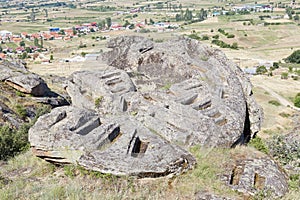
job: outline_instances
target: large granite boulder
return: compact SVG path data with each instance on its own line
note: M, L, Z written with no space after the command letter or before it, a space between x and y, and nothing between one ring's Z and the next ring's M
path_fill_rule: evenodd
M262 121L262 111L253 98L250 82L237 65L229 61L221 51L213 49L195 40L180 38L162 43L156 43L141 37L119 37L110 41L107 46L113 50L103 54L101 59L111 66L103 70L76 72L70 77L66 88L72 100L72 107L55 108L51 113L40 118L36 124L30 129L29 138L32 147L37 155L53 162L76 163L88 169L119 175L134 175L142 177L149 176L153 177L171 174L177 174L193 167L195 160L185 149L193 145L198 145L230 147L248 142L260 128Z
M19 91L24 93L33 95L34 96L43 96L48 95L50 91L47 85L41 77L35 74L29 72L24 66L7 62L2 62L0 65L0 81L4 82Z
M77 108L70 106L54 108L51 113L45 115L39 118L36 124L29 130L29 140L35 154L40 157L44 158L45 160L57 163L77 163L85 168L105 173L109 173L117 175L132 175L142 177L155 177L181 173L193 167L196 162L192 155L178 146L170 143L159 136L153 133L138 122L128 117L113 118L107 122L102 123L96 113L87 109Z
M184 145L205 144L209 146L223 146L228 147L248 142L260 129L263 117L262 110L256 103L252 95L251 83L238 66L228 60L220 50L213 49L195 40L180 38L162 43L155 43L143 37L131 36L133 37L119 37L111 40L108 45L112 50L103 54L102 59L114 68L98 72L79 72L72 75L67 88L74 106L97 110L104 117L108 114L135 114L137 120L157 132L168 140L174 142L178 142Z

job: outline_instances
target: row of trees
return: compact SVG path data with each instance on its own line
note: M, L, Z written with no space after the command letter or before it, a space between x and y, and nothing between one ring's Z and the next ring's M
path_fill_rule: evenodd
M190 20L202 21L206 19L207 19L207 15L208 15L207 11L202 8L200 11L196 12L195 16L192 11L187 8L185 11L185 13L182 9L180 13L181 14L176 14L175 19L177 21L192 21Z
M112 24L112 19L109 17L105 19L100 21L98 24L98 28L101 30L107 28L105 27L110 28Z

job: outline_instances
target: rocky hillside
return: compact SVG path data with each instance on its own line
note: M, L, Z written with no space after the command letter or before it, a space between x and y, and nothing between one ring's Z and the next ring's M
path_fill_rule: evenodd
M62 98L51 92L43 81L39 83L30 81L31 89L18 77L25 75L14 74L17 78L4 77L2 81L7 85L21 91L37 96L36 100L50 103L54 109L48 114L41 116L29 131L29 140L33 153L37 156L49 162L61 165L70 164L77 165L85 169L116 176L126 176L143 178L172 177L197 169L197 162L201 162L192 149L199 147L211 149L216 148L230 148L247 143L255 137L261 126L263 118L262 110L253 97L251 83L238 66L228 60L220 50L213 49L195 40L184 38L179 38L161 43L156 43L143 37L131 36L112 39L108 44L110 51L103 53L99 62L108 64L106 68L95 71L82 71L76 72L69 77L65 85L65 89L71 100L71 105L58 101ZM230 188L240 192L246 196L270 192L272 197L283 196L288 190L287 175L272 158L262 153L251 151L241 155L236 150L221 167L227 170L217 177ZM206 192L196 193L197 200L205 198ZM31 80L34 75L27 73L31 76L25 80ZM206 194L212 198L214 194Z

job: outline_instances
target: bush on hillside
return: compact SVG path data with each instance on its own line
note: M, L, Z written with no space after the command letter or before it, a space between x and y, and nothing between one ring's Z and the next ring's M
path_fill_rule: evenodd
M299 93L295 96L294 101L294 106L298 107L299 109L300 107L300 93Z
M28 136L28 132L31 126L35 123L39 116L49 112L51 108L47 106L43 106L37 109L35 118L29 123L25 123L17 130L12 128L7 125L1 126L0 129L0 160L6 160L12 157L29 148Z
M28 139L28 131L30 127L31 126L27 123L18 128L20 130L16 130L12 129L6 125L1 127L0 130L0 160L7 160L7 159L16 155L29 147Z
M268 143L268 146L270 150L270 154L283 165L291 164L292 166L296 166L298 167L300 163L299 164L300 151L299 146L299 142L295 141L290 138L289 139L282 135L276 135L271 138Z
M257 66L256 73L259 74L264 74L268 71L265 66L259 66L258 68Z
M295 63L300 64L300 50L297 50L295 51L289 56L285 59L285 61L291 63Z
M249 145L266 154L270 153L269 152L269 150L266 144L265 143L260 137L256 136L256 137L250 140Z

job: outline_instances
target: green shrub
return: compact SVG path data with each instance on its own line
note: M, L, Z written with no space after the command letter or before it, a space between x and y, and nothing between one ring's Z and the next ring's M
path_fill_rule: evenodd
M233 49L238 49L238 43L234 42L231 46L230 48Z
M281 75L281 79L287 79L288 77L288 73L287 72L283 72Z
M294 101L294 106L298 107L299 109L300 107L300 93L299 93L295 96Z
M81 56L84 57L85 57L87 53L85 52L81 52Z
M213 36L212 37L212 38L218 40L219 39L219 35L218 34Z
M270 154L281 163L281 164L286 165L288 164L293 166L298 167L300 163L299 162L300 154L299 141L294 140L291 138L285 138L285 136L281 135L277 135L272 137L268 143L269 151L270 149Z
M18 104L15 106L15 110L19 117L22 117L20 118L25 119L25 118L27 114L26 108L22 105Z
M195 33L191 34L187 36L192 39L201 40L201 37L199 36Z
M20 152L21 152L29 148L28 137L28 131L30 127L31 126L27 123L23 125L17 131L13 129L6 125L1 127L0 128L0 160L7 160L7 159L16 155Z
M138 31L141 33L147 33L151 32L150 29L147 29L143 28ZM135 28L133 27L129 27L129 29Z
M290 175L288 183L289 185L289 189L294 190L300 190L299 183L300 185L300 174L294 174Z
M209 40L209 36L207 35L203 35L202 40Z
M229 34L228 33L227 38L234 38L236 36L233 34Z
M250 140L249 145L264 153L268 154L269 152L269 150L267 146L264 142L260 137L256 136L256 137Z
M279 116L286 118L290 117L290 114L283 112L282 112L278 114L281 115Z
M64 174L69 177L72 178L74 178L77 174L76 170L77 172L77 170L75 165L65 165L64 168Z
M257 66L256 73L259 74L264 74L268 71L265 66L259 66L258 68Z
M98 107L99 107L101 103L103 100L103 96L101 96L95 99L95 106Z
M21 92L17 90L15 93L17 96L21 97L25 97L24 93Z
M231 47L230 44L225 43L224 41L215 39L216 40L212 40L212 43L218 45L216 46L220 46L222 48L230 48Z
M299 65L300 61L300 50L297 50L295 51L289 56L285 59L286 62L293 63L298 63Z
M6 160L9 158L13 157L21 152L28 149L30 146L28 140L28 131L33 124L35 123L39 116L40 116L46 113L50 110L49 106L42 106L37 109L35 118L29 123L25 123L18 128L17 130L9 127L8 125L3 125L5 126L0 127L0 160ZM20 106L20 110L24 110L22 106Z
M270 100L268 103L275 106L280 106L281 105L278 101L274 100Z

